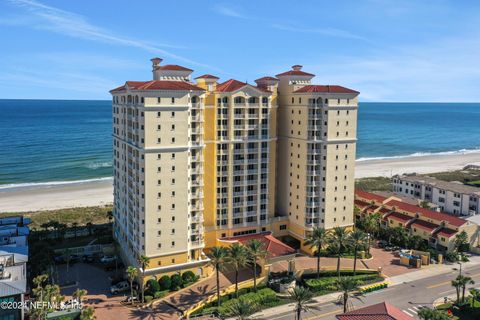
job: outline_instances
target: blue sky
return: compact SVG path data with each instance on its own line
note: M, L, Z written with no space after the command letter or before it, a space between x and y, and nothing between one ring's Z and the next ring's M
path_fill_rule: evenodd
M157 56L163 58L165 63L180 64L195 70L194 76L209 72L225 80L231 78L250 82L263 75L273 75L285 71L295 64L303 64L304 70L316 74L315 82L321 84L337 84L360 90L362 101L437 101L480 102L480 1L411 1L407 0L323 1L139 1L106 1L0 0L0 98L83 99L109 99L108 90L122 84L127 80L151 80L150 57Z

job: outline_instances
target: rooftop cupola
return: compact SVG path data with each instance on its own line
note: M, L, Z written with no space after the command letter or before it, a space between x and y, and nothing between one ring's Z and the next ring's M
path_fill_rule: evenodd
M304 67L301 65L293 65L292 68L294 71L299 71Z

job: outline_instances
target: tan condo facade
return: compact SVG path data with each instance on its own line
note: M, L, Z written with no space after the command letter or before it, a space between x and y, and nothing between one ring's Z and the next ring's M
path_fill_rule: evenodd
M234 80L219 82L219 78L208 74L191 79L192 70L178 65L162 65L160 58L153 58L152 63L153 81L130 81L111 91L113 98L114 194L115 211L114 235L120 245L123 259L129 264L138 266L137 259L144 254L151 259L146 274L170 273L188 269L202 275L208 260L205 253L210 247L221 244L221 239L269 231L275 236L298 243L298 248L307 251L302 242L314 226L329 228L353 225L353 196L357 100L358 92L338 86L318 86L310 83L314 75L301 71L301 65L274 77L260 77L254 85Z

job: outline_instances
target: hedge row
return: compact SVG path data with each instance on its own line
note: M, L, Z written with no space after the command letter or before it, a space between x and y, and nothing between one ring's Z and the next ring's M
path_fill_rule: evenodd
M324 271L320 271L320 278L329 277L338 277L338 274L336 270L328 270ZM378 272L374 270L357 270L355 275L371 275L373 274L378 275ZM314 273L304 274L302 276L302 280L318 278L316 272L312 272ZM353 270L343 270L345 271L340 271L340 276L353 276Z
M309 279L305 280L305 284L310 290L314 292L327 291L337 291L337 282L338 276L333 277L324 277L317 279ZM352 276L350 277L358 281L358 284L361 284L365 282L371 282L380 279L377 274L365 274L361 275Z
M192 284L200 278L191 271L187 271L182 274L183 275L175 274L171 276L165 275L161 277L158 281L154 279L150 279L147 283L147 289L146 294L154 298L159 298L165 295L170 291L175 291L188 286Z

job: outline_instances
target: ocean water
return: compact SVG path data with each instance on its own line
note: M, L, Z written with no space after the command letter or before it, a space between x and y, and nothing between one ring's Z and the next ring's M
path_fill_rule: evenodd
M18 100L0 100L0 189L15 186L85 181L96 179L107 179L112 176L111 143L111 101ZM361 161L369 159L451 153L480 152L480 104L440 103L360 103L359 111L357 159Z

